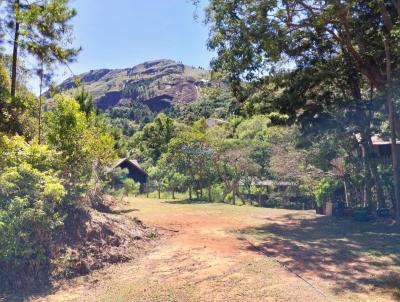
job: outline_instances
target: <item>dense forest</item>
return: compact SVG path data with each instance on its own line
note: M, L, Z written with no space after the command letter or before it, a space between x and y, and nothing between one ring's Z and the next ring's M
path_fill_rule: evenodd
M234 205L250 204L257 206L305 209L320 207L327 200L343 202L349 207L366 209L372 215L385 208L399 221L400 181L398 140L400 136L398 76L400 68L399 35L400 4L396 1L350 1L346 2L211 0L207 8L207 21L211 29L208 47L218 54L212 63L212 77L225 85L201 88L197 101L178 105L155 113L141 101L122 104L104 110L97 108L83 84L79 84L67 94L54 89L52 75L56 64L68 64L77 59L80 50L70 47L73 34L71 21L77 13L67 0L24 1L6 0L0 2L3 8L1 16L0 91L0 284L6 284L5 289L41 286L48 283L61 263L54 252L55 248L74 235L74 231L91 218L93 209L102 209L105 195L139 194L139 185L128 178L125 171L110 169L119 157L136 159L149 174L147 196L227 203ZM40 85L38 96L27 88L28 74L38 77ZM35 70L26 70L24 58L35 61ZM389 148L383 156L377 152L377 142ZM68 265L64 265L62 272L57 271L57 276L67 276ZM137 90L129 90L128 94L137 94Z

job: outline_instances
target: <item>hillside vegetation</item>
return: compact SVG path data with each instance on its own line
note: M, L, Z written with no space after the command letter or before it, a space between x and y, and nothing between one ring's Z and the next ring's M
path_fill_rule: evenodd
M143 63L130 68L112 70L108 69L92 70L86 73L68 79L59 85L57 91L71 91L80 84L94 97L94 102L97 108L105 110L118 105L124 105L139 102L148 106L152 112L158 112L176 105L190 103L196 101L199 97L198 88L210 85L210 72L206 70L189 66L170 60L156 60Z

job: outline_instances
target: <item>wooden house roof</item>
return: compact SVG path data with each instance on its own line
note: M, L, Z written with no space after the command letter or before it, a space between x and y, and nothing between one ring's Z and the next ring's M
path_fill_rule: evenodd
M137 160L131 160L127 158L121 158L123 159L119 159L113 166L113 170L114 169L120 166L124 163L126 163L139 170L145 174L147 175L147 173L140 165Z
M373 145L374 146L391 145L391 140L390 138L386 138L381 135L376 134L371 136L371 140ZM360 134L356 134L356 138L358 142L361 142L361 136ZM400 145L400 140L396 140L396 145Z

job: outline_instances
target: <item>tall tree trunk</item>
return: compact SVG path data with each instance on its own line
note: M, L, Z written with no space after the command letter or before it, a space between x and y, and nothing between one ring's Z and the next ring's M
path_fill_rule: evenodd
M158 185L158 189L157 187L158 191L158 199L161 199L161 189Z
M189 200L192 201L192 188L193 187L189 186Z
M394 198L394 206L396 210L396 217L397 223L400 223L399 203L400 197L400 188L399 165L399 156L397 148L397 140L394 129L394 106L390 90L387 93L387 99L389 111L391 130L391 141L392 165L392 169L395 195Z
M343 180L345 193L346 206L349 207L349 203L348 192L347 183L345 179Z
M211 187L211 186L209 183L208 188L208 202L210 202L211 204L212 200Z
M363 196L364 206L368 206L370 211L372 210L371 203L371 189L370 185L371 179L371 173L374 179L378 198L378 203L383 205L384 201L384 195L381 182L380 177L377 171L377 167L376 162L373 157L373 152L370 127L370 117L362 110L360 111L362 118L368 121L368 126L365 131L361 131L361 146L363 150L363 156L365 173L364 186L362 194ZM352 88L352 95L355 100L362 101L361 87L361 82L358 71L352 67L352 60L348 53L345 53L345 59L349 66L349 82ZM370 89L370 99L373 100L373 86L371 82Z
M363 192L363 196L364 206L367 207L368 207L369 212L372 213L373 209L372 205L371 192L371 175L368 163L366 161L365 164L365 175Z
M370 213L372 213L374 209L373 205L372 194L372 182L371 175L369 172L366 181L364 191L365 202L367 205Z
M19 44L20 28L20 22L18 19L19 10L20 2L21 1L17 0L15 2L15 31L14 35L13 52L12 66L11 83L11 96L14 97L16 96L17 76L18 53Z
M391 75L391 58L389 34L385 32L384 44L385 48L386 68L387 83L386 92L386 98L388 109L390 127L391 137L392 168L394 187L395 193L394 204L396 212L396 220L399 225L400 222L399 202L400 198L400 184L399 165L398 161L399 157L397 150L396 125L396 116L393 99L392 100Z
M172 199L175 199L175 190L173 187L172 192Z
M370 205L371 193L370 178L370 171L369 166L368 159L366 155L366 149L363 145L363 163L365 178L364 176L363 189L363 197L364 207L368 207L370 213L372 211L372 207Z
M368 134L363 133L364 137L362 139L362 144L364 149L364 153L365 159L368 164L371 175L374 181L377 197L377 203L379 208L384 207L385 205L385 197L382 183L381 178L378 172L376 159L375 158L372 147L373 145L372 140L370 135Z
M380 208L385 206L385 196L381 179L377 169L377 165L375 160L371 160L369 163L369 166L370 170L374 183L376 191L377 199L378 199L376 205Z
M42 138L42 97L43 79L43 72L44 74L43 65L43 61L41 63L40 78L40 82L39 101L39 106L38 111L39 109L38 116L38 139L40 145L42 141L41 136Z

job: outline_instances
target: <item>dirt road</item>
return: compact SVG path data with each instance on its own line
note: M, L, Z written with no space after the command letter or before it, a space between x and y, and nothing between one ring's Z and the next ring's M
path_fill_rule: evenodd
M299 212L248 207L237 207L219 204L182 204L175 202L141 199L136 199L128 202L123 208L125 214L139 217L146 224L156 227L162 235L155 248L141 258L131 262L109 267L86 277L79 278L64 285L56 291L44 297L31 300L36 302L51 301L202 301L337 301L387 301L394 300L393 291L364 287L369 290L342 287L334 278L323 279L319 273L311 269L301 270L290 264L297 259L292 252L299 247L280 245L276 241L270 242L278 245L269 247L283 249L278 254L268 249L268 239L264 236L274 236L265 231L266 224L277 226L293 221L314 220L315 214L311 212ZM312 259L303 258L298 261L316 261ZM303 252L300 245L298 256ZM256 235L253 230L259 230Z

